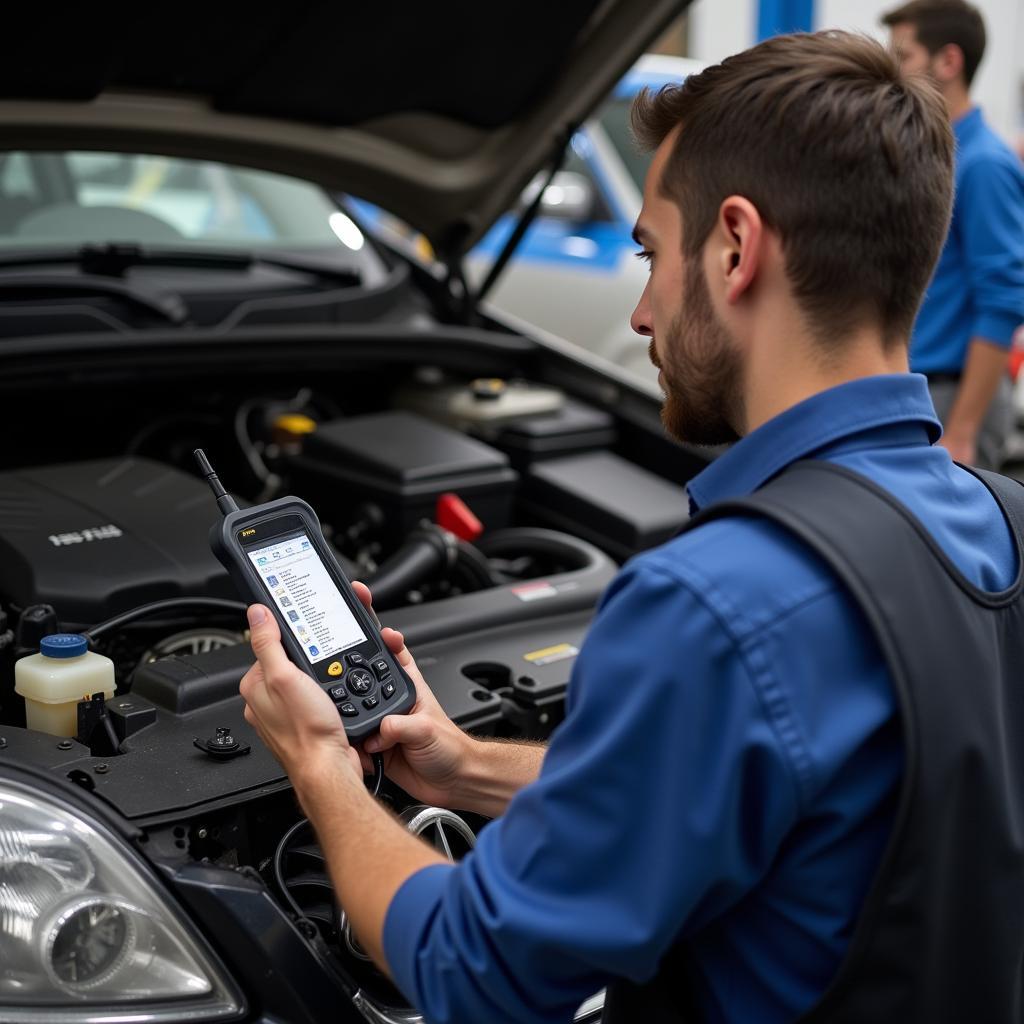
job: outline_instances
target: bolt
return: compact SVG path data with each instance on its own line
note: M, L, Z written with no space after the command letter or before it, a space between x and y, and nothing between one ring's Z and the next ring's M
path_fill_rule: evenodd
M5 737L0 737L0 749L6 748L8 742Z
M197 833L198 838L202 839L206 839L208 835L208 832L206 828L200 828Z
M231 734L230 728L222 727L217 727L215 737L210 744L222 747L228 747L236 745L236 742Z
M98 774L106 774L109 770L109 765L103 763L95 766L95 772Z
M58 749L63 750L68 750L72 749L73 745L72 740L65 739L58 743Z

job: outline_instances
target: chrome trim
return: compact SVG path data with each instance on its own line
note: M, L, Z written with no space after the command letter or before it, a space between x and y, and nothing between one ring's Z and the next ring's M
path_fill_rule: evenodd
M370 1024L426 1024L425 1019L414 1011L380 1007L368 996L360 990L355 993L352 998L353 1005ZM606 992L603 990L583 1003L574 1015L573 1024L597 1024L601 1020Z
M471 850L475 845L476 836L468 824L458 815L448 809L421 805L414 805L404 810L400 816L409 831L414 835L426 838L429 831L434 830L432 845L450 861L455 861L447 831L459 835ZM370 962L371 957L365 953L353 934L346 913L340 909L339 920L341 933L345 948L351 955L364 962Z
M476 836L468 824L456 813L442 808L419 805L407 808L400 816L411 833L423 837L433 828L437 834L432 844L450 860L454 858L446 830L450 830L462 838L471 849L475 846ZM370 1024L426 1024L423 1017L411 1009L401 1009L381 1006L360 989L352 997L352 1004ZM574 1024L596 1024L600 1021L605 995L603 990L584 1002L574 1015ZM354 955L366 961L370 959L355 942L346 916L341 912L342 929L346 946Z

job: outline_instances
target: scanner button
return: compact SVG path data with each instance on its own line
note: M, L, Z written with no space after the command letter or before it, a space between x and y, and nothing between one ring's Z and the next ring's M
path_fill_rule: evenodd
M332 677L336 677L341 675L343 671L343 667L340 661L334 661L328 666L327 671L328 675Z
M353 703L349 702L339 705L339 712L344 717L355 717L359 714L358 710Z
M346 654L345 659L350 668L361 668L366 666L366 658L361 654L357 652Z
M339 684L330 688L328 691L329 696L335 701L345 700L346 695L345 688Z
M372 668L378 680L382 680L391 673L391 667L388 661L382 658L372 661Z
M374 684L373 677L364 669L355 669L349 674L348 681L348 686L350 691L354 694L360 696L368 694Z
M381 691L382 695L385 699L390 699L394 694L396 689L394 683L388 680L382 687Z
M371 710L377 707L379 703L377 696L368 696L362 701L363 705L366 709Z

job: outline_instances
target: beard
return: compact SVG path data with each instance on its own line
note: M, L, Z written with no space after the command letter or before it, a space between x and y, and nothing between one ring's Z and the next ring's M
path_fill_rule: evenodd
M742 422L741 375L740 357L732 337L715 315L702 269L696 261L689 261L687 271L687 293L686 310L673 319L663 340L664 360L659 359L653 337L649 345L649 355L652 363L661 370L661 381L665 396L661 412L662 423L669 434L677 440L700 446L715 446L735 442L739 436L738 425Z

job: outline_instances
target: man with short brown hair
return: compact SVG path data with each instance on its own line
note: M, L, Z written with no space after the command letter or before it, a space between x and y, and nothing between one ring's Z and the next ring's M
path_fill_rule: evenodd
M928 375L933 400L944 427L943 445L960 462L998 469L1013 426L1014 414L1006 357L1015 331L1024 319L1024 169L1010 149L985 123L980 109L972 104L969 91L985 50L986 34L981 12L963 0L911 0L882 16L905 72L927 75L942 92L957 139L956 199L947 242L924 300L911 343L911 368Z
M241 682L247 716L284 766L318 834L338 897L363 946L431 1022L565 1022L585 997L607 984L606 1024L682 1021L1020 1021L1024 940L1024 692L1016 675L1024 659L1024 599L1018 574L1022 537L1001 509L1024 521L1023 490L1008 480L975 477L934 444L940 433L924 378L907 372L907 334L942 241L951 203L952 135L940 97L925 79L904 79L892 55L865 37L822 34L775 38L637 103L638 132L655 151L635 232L651 275L631 321L661 369L667 430L696 444L740 439L687 485L695 515L681 536L630 561L607 591L574 667L563 722L544 747L473 739L455 727L435 701L398 633L382 634L420 688L413 714L386 718L364 751L385 753L388 776L417 799L496 817L461 864L450 865L405 832L368 796L331 699L285 657L273 617L258 605L249 610L257 664Z

